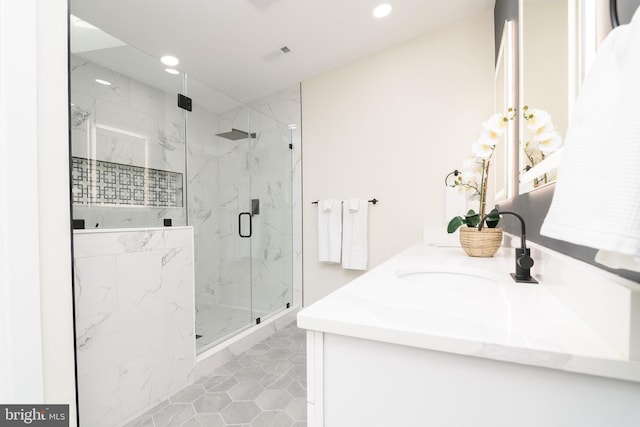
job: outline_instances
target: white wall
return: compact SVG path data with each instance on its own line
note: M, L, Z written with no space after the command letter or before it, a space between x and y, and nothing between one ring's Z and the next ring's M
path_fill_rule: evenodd
M381 202L369 209L369 266L373 267L421 238L424 225L446 226L443 201L445 187L443 181L447 173L461 166L479 132L481 123L493 112L494 66L493 11L489 10L346 66L325 73L302 83L304 300L307 305L362 274L336 265L322 265L317 260L316 205L310 205L313 200L329 198L378 198Z
M38 244L38 184L36 163L38 147L36 119L37 115L36 69L37 45L37 33L34 22L28 22L22 27L14 25L16 18L28 16L29 21L35 21L36 1L28 1L21 5L0 3L0 37L2 56L0 75L0 94L2 151L1 184L0 188L2 199L1 221L2 231L2 306L3 368L9 373L4 379L9 385L8 390L3 390L3 401L15 399L27 401L27 397L38 401L42 399L43 393L41 360L42 356L41 341L39 272L37 268L39 263ZM18 159L26 160L20 169L11 165L16 165ZM12 36L21 40L22 44L11 43ZM19 185L15 185L18 174L23 175ZM27 207L21 216L17 208Z
M0 400L4 403L50 403L71 404L70 425L75 425L74 349L72 316L69 202L67 110L67 3L63 0L0 0L0 162L0 225L0 309L2 313L0 343Z

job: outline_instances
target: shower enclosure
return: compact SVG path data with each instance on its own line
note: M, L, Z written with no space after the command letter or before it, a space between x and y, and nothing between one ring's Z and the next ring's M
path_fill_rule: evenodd
M194 232L195 260L196 348L202 352L288 307L292 302L292 195L291 132L286 125L181 72L169 74L158 60L126 44L77 17L71 17L71 136L74 228L137 228L192 225ZM179 96L191 105L178 107Z
M189 79L188 88L193 97L193 109L187 116L188 223L194 227L195 240L196 314L197 349L205 349L289 306L292 298L292 224L290 131L287 126L248 107L193 79Z

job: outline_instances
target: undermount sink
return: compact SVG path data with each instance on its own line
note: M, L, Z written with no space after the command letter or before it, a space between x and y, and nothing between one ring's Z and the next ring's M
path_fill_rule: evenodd
M398 278L420 284L431 285L469 286L494 286L500 282L492 273L488 272L465 269L454 270L452 269L427 269L416 268L412 269L406 269L400 270L395 273Z

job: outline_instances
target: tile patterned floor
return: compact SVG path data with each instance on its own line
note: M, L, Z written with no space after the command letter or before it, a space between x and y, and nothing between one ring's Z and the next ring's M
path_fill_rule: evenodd
M297 327L294 322L212 372L209 376L202 378L124 427L306 427L306 349L305 332Z

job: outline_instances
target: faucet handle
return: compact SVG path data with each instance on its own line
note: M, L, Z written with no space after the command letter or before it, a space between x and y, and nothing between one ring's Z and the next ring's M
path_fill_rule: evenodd
M526 253L517 258L516 262L518 266L524 269L529 269L534 265L534 261L530 256L530 255Z
M530 275L530 269L534 264L534 262L530 255L530 248L515 248L516 273L510 273L516 282L525 283L539 283Z

